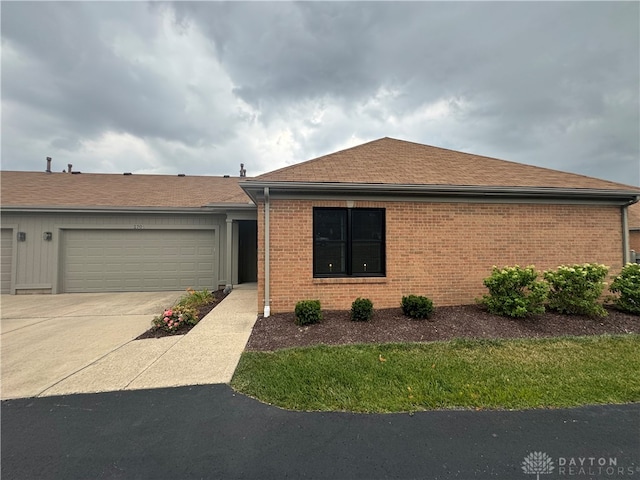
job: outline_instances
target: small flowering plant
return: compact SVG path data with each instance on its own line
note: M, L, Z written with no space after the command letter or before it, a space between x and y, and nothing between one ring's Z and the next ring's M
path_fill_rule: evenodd
M195 325L198 321L198 317L195 309L187 307L174 307L164 310L161 316L156 316L153 320L153 324L156 329L161 329L168 332L174 332L187 325Z

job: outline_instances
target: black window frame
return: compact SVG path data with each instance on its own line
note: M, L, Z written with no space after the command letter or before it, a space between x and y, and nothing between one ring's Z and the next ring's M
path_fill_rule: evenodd
M313 278L378 277L386 277L386 210L383 208L373 208L369 207L357 208L335 207L313 207L313 267ZM318 246L321 241L317 231L318 227L316 219L316 212L323 211L338 211L346 213L346 240L333 240L333 244L345 243L345 271L334 273L318 273L316 270L318 251ZM354 272L353 263L353 244L362 240L354 240L353 235L353 211L373 211L381 213L381 227L380 238L373 241L380 244L380 271L368 272Z

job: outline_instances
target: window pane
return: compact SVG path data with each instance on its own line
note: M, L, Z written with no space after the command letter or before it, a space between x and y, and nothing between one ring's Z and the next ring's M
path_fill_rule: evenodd
M314 237L316 241L323 240L338 240L345 241L347 237L347 210L314 209Z
M346 242L317 241L315 244L315 257L314 274L346 274Z
M314 207L313 212L314 257L313 274L322 276L361 275L385 275L385 218L384 209L363 208L358 209Z
M353 240L377 240L379 241L383 239L384 229L383 212L379 210L355 209L352 212L352 236Z
M352 270L353 274L384 274L383 257L383 248L381 242L372 242L354 241L352 245Z

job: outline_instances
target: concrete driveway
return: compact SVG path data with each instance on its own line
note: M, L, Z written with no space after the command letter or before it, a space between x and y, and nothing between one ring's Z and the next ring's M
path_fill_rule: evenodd
M257 318L257 289L255 284L244 284L237 287L187 334L156 339L132 340L151 327L151 319L173 303L185 292L107 293L1 297L0 331L2 399L195 385L225 383L230 381Z
M39 295L2 295L0 299L0 331L2 399L39 396L64 380L122 347L149 328L153 317L180 297L183 292L146 292L142 293L118 293Z

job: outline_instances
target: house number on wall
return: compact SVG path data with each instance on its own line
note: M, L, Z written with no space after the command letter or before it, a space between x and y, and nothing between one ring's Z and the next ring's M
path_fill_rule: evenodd
M144 229L144 225L140 224L134 224L133 227L135 229L141 230L139 229Z

